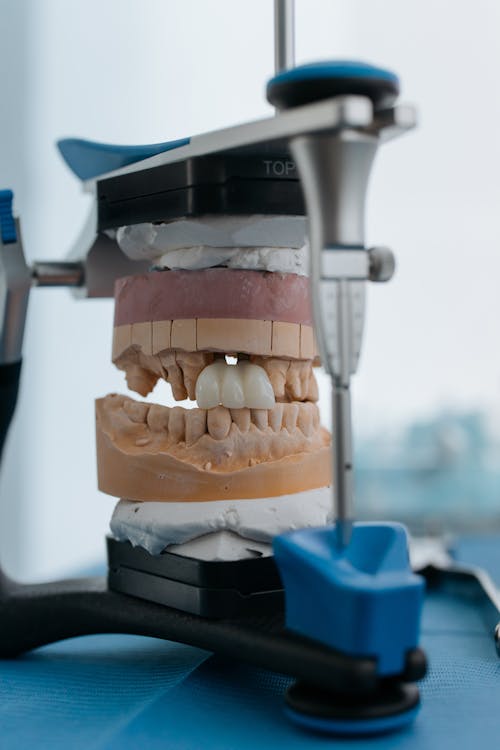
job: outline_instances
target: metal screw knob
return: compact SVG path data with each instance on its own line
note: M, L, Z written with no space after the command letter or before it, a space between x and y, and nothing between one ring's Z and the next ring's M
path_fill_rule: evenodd
M371 281L378 282L385 282L390 280L394 274L396 265L394 253L388 247L375 247L368 250L369 258L369 277Z

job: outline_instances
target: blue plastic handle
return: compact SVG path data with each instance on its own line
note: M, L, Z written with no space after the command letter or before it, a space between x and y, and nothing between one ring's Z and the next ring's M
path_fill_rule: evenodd
M334 526L315 529L304 529L276 537L273 542L275 557L285 588L286 624L291 630L324 643L337 650L352 656L377 658L377 673L382 676L399 674L404 671L407 652L418 646L420 618L424 592L424 580L412 572L409 562L407 532L401 524L376 524L356 523L353 528L352 539L346 551L338 552Z
M15 222L12 209L13 198L14 196L12 191L7 189L8 190L0 190L0 231L3 244L13 243L17 241L17 235Z
M82 180L88 180L150 157L189 144L191 138L185 138L167 142L154 144L133 146L108 144L73 138L67 138L58 141L57 146L63 158L72 171Z

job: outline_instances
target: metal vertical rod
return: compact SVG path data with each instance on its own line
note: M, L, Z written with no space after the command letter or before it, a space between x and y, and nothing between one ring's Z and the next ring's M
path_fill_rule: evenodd
M352 443L351 408L350 390L348 385L342 384L338 379L334 377L332 392L332 441L334 485L333 498L333 505L336 528L336 542L340 552L348 546L352 534L353 514L353 466Z
M275 52L275 74L294 66L295 56L294 0L274 0L274 30Z

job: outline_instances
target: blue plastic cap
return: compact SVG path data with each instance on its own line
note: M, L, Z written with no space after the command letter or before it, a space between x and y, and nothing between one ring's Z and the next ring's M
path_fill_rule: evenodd
M269 102L280 109L286 109L337 96L356 95L368 97L373 103L375 109L392 106L399 93L400 87L398 76L391 71L360 61L336 60L306 64L280 72L268 82L266 93Z
M399 87L400 83L399 78L394 72L362 61L344 60L336 60L332 61L323 61L308 63L282 71L269 80L269 85L292 81L296 81L324 79L369 79L384 80Z
M420 705L407 711L386 717L360 720L350 720L330 719L306 715L286 708L285 713L290 720L301 727L318 733L336 736L357 737L367 737L387 734L401 729L412 723L416 718L420 709Z
M12 210L12 205L14 196L12 191L7 189L8 190L0 190L0 230L2 242L4 244L15 243L17 240L17 235L16 226Z
M301 530L275 538L273 543L276 559L285 588L286 612L286 624L288 628L351 656L377 658L377 673L382 676L404 672L407 652L418 646L421 611L424 593L424 580L412 572L409 562L407 532L401 524L355 524L349 546L341 553L337 547L334 527Z
M81 139L69 138L57 141L57 146L63 158L72 171L82 180L88 180L150 157L188 144L191 140L187 138L156 144L133 146L105 144Z

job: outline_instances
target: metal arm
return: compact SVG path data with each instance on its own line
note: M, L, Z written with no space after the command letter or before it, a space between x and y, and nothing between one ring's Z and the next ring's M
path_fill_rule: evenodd
M275 55L275 72L278 73L282 71L293 67L295 63L295 49L294 38L295 34L294 21L294 0L274 0L274 33Z
M393 275L394 259L391 252L385 248L366 250L364 244L364 215L366 186L379 141L377 133L361 132L347 128L342 131L318 136L304 135L291 140L291 147L301 178L308 212L312 295L316 333L324 367L332 379L332 440L334 484L333 503L339 549L344 549L350 540L353 517L353 458L351 412L350 377L357 369L363 332L365 303L365 284L367 280L386 281Z

